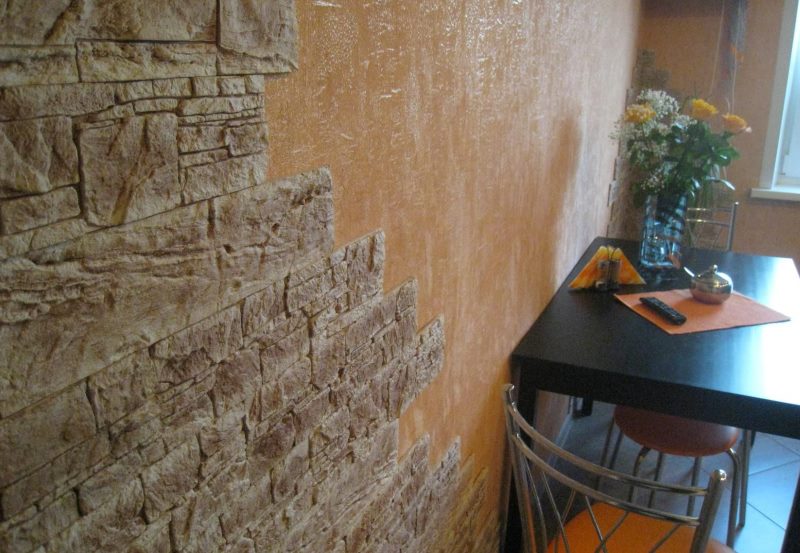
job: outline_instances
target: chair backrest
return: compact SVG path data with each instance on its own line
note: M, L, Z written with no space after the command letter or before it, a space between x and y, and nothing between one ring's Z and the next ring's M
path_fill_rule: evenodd
M673 548L677 542L686 543L684 550L688 553L705 552L726 474L719 469L713 473L706 488L666 484L613 471L580 458L558 447L534 429L517 410L514 388L510 383L503 391L507 432L526 553L574 553L586 551L631 553L630 543L635 543L637 551L659 551L667 543ZM704 501L697 517L685 515L685 499L691 496L700 498ZM658 498L655 507L647 507L647 499L654 490ZM674 510L662 506L674 505ZM616 492L605 490L613 487Z
M732 248L737 210L739 203L735 201L733 186L727 181L720 179L709 183L703 189L691 202L686 211L686 223L684 235L684 241L687 246L728 251Z

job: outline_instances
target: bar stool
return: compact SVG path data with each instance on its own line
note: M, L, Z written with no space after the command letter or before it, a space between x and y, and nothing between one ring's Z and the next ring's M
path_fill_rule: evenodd
M625 406L616 406L605 444L601 464L604 466L614 426L620 429L609 465L610 469L614 466L623 434L641 446L634 465L633 474L637 476L642 462L650 451L658 452L655 479L660 479L665 454L695 458L692 474L692 486L697 485L702 458L726 452L733 462L731 499L727 533L727 545L732 547L737 525L741 527L745 522L747 482L746 477L749 465L750 432L745 432L741 457L734 448L742 433L737 428L664 414ZM692 513L694 500L690 497L686 513Z

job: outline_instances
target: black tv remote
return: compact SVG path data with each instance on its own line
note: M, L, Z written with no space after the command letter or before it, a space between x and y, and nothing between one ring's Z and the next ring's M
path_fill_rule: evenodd
M640 300L647 308L656 313L674 325L683 325L686 321L686 317L682 314L662 301L655 297L641 297Z

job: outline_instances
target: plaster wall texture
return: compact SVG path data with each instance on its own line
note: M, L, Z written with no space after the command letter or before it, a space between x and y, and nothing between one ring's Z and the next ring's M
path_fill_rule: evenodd
M790 257L800 266L800 203L750 198L750 189L758 187L764 154L783 5L783 0L748 2L745 47L737 75L734 97L715 99L724 110L733 102L733 111L745 117L753 129L753 133L738 136L734 141L742 156L728 168L728 178L736 185L739 205L733 250L749 253ZM716 49L723 3L719 0L700 3L683 0L671 0L667 2L648 1L643 4L640 46L655 51L657 66L670 72L670 86L686 94L708 94L711 89Z
M443 313L447 331L444 370L400 418L400 448L407 451L422 433L430 433L434 460L442 457L455 436L460 436L463 452L489 471L487 497L481 511L485 519L493 518L501 502L504 440L500 402L501 385L508 380L509 354L592 238L606 231L608 186L612 179L616 146L608 137L623 108L632 68L639 12L637 1L605 0L594 2L500 2L472 1L362 3L313 1L298 5L301 68L286 79L267 80L267 111L271 126L270 175L290 175L307 165L328 164L339 185L334 190L336 243L345 243L378 225L386 231L387 260L385 278L389 288L416 274L419 284L418 315L423 322ZM543 407L554 432L563 420L564 404L556 402Z
M430 437L422 435L401 453L399 417L442 369L445 338L443 319L433 316L417 328L417 282L409 278L384 293L385 235L374 228L334 248L332 177L324 167L269 181L263 74L288 72L297 66L295 6L291 0L191 0L187 2L33 2L6 4L0 12L0 347L0 550L10 553L113 552L241 552L496 551L498 517L478 518L487 491L487 472L462 456L459 437L452 437L445 454L430 462Z

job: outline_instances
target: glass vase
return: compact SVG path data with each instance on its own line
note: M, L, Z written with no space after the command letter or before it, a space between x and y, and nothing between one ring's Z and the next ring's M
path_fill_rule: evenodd
M645 202L639 260L640 267L646 271L667 271L676 267L671 260L680 258L680 248L685 225L687 198L686 194L677 196L655 195L648 196Z

